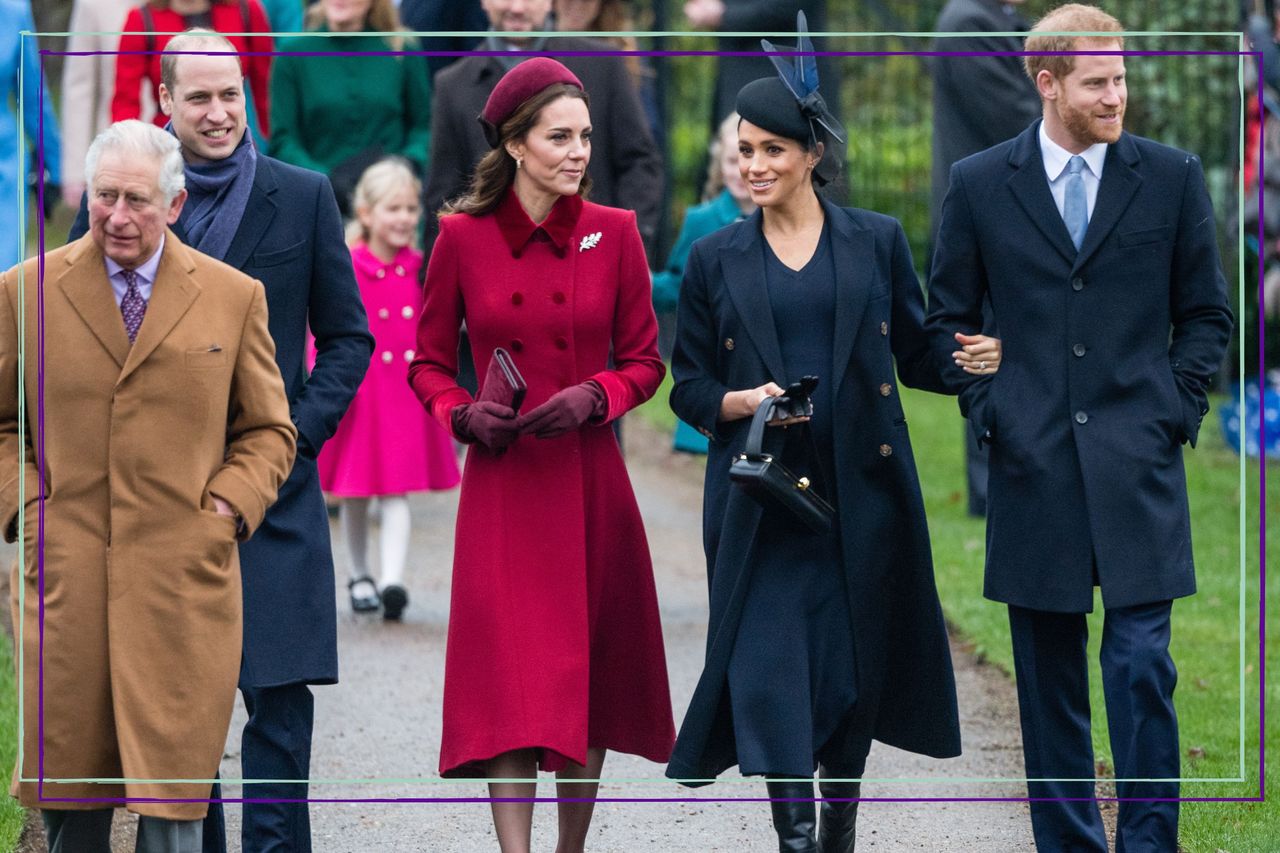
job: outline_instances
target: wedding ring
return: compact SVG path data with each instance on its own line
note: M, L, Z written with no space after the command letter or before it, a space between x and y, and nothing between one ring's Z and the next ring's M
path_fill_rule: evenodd
M980 369L985 370L987 367L987 362L985 361L980 361L979 364Z

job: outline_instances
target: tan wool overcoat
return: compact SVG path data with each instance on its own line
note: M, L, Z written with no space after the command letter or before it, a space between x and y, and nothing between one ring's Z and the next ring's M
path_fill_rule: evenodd
M291 467L296 437L269 333L262 284L185 246L169 231L138 340L129 343L98 245L88 236L45 255L43 288L39 288L36 258L0 276L0 524L9 540L23 533L23 557L12 580L15 630L22 636L18 660L23 712L14 792L25 805L49 808L101 808L102 802L65 802L57 798L127 798L130 810L155 817L190 821L205 816L206 803L137 802L137 798L208 798L211 784L140 780L211 780L217 770L228 730L241 656L241 591L235 521L215 512L211 494L226 500L244 521L238 535L246 538L260 522ZM18 317L25 317L21 366ZM20 381L27 408L18 413ZM27 431L19 442L20 417Z

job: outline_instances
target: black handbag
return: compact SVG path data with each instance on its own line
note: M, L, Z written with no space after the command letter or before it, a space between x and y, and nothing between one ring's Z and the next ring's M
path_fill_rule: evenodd
M762 402L754 415L743 451L732 461L729 471L730 479L766 508L791 513L816 533L827 533L833 528L834 508L813 487L807 477L798 477L769 454L761 451L767 422L772 418L779 398L769 397ZM816 462L816 449L807 423L799 426L806 431L805 439L812 459Z

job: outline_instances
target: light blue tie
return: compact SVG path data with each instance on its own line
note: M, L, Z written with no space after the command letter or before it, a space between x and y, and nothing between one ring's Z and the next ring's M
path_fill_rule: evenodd
M1078 251L1086 234L1088 222L1086 192L1082 175L1085 163L1081 156L1073 155L1069 160L1067 168L1069 173L1065 188L1063 219L1074 244Z

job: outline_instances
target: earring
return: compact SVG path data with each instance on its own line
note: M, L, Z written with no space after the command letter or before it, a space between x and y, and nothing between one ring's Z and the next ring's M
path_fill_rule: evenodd
M516 165L518 170L522 168L523 161L523 157L516 157Z

